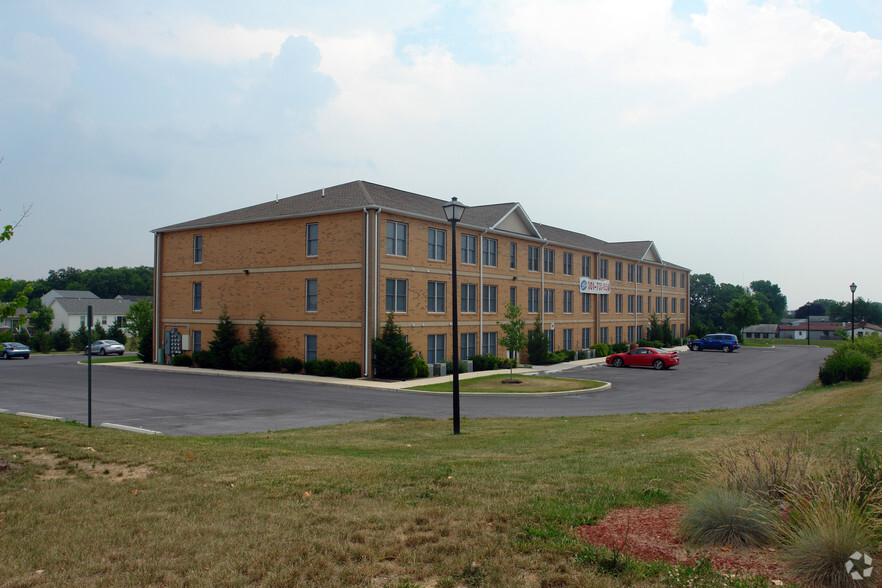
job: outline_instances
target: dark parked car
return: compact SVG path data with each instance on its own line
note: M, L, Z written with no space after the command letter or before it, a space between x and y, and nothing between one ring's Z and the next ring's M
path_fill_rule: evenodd
M99 340L91 343L91 355L103 355L114 354L123 355L125 351L124 345L114 340ZM88 345L84 350L84 353L89 353Z
M25 359L29 359L30 353L29 347L23 344L16 342L5 342L0 345L0 358L11 359L15 357L21 357Z
M618 367L622 367L639 366L652 367L657 370L666 369L675 366L679 364L679 354L675 351L667 351L652 347L639 347L626 352L611 355L606 358L606 364Z
M700 339L695 339L689 343L689 347L692 351L715 350L721 350L725 352L732 352L740 347L737 337L731 334L721 334L710 334Z

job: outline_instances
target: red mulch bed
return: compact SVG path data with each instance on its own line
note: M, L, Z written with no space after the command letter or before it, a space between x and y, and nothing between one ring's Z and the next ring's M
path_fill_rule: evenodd
M741 576L762 576L772 581L777 580L783 583L796 581L794 577L786 572L774 548L700 548L684 544L678 534L678 523L684 509L681 505L671 504L653 508L630 508L613 511L597 524L578 527L576 531L579 537L595 545L606 547L643 561L660 561L671 564L693 564L703 557L709 560L715 569L723 573Z

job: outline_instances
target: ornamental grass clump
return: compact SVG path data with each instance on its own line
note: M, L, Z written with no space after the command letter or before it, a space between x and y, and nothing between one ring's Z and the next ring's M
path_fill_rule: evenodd
M777 515L770 506L743 493L719 488L710 488L692 497L681 520L681 533L686 540L699 545L724 546L758 546L768 544L776 533Z

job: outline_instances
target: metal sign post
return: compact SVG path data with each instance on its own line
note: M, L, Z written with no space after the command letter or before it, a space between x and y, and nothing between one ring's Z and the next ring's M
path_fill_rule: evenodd
M92 305L87 305L87 312L88 333L87 354L87 360L88 366L87 375L88 381L87 385L88 419L87 423L89 428L91 428L91 395L92 389L91 382L92 384L91 370L92 366L91 355L91 328L93 316L93 309Z

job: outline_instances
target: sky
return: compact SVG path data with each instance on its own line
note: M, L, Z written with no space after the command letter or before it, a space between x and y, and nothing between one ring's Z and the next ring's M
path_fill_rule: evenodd
M875 0L372 0L275 1L189 0L0 0L0 225L12 224L30 207L12 239L0 245L0 276L33 280L55 269L153 265L153 228L359 179L469 205L520 202L531 219L611 241L652 240L665 260L737 285L766 279L780 286L791 310L817 298L850 300L849 283L857 283L857 296L882 301L879 226L882 216L882 3Z

